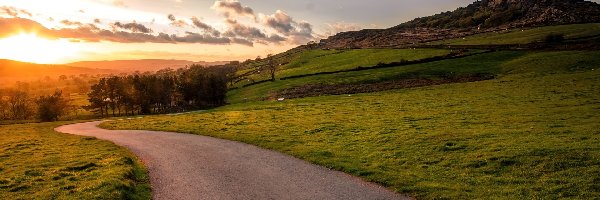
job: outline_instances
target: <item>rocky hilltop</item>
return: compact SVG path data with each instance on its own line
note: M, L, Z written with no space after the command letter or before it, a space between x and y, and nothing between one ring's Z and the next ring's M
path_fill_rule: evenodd
M348 48L400 47L420 43L444 39L457 38L478 33L510 28L581 23L593 23L600 22L600 5L596 3L582 0L483 0L474 2L466 7L462 7L450 12L445 12L427 17L418 18L388 29L368 29L357 31L340 33L320 42L320 47L333 49Z

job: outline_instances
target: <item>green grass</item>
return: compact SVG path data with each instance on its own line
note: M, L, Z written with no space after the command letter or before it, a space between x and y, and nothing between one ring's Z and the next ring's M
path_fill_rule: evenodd
M294 57L291 62L280 67L276 74L276 78L282 78L301 75L312 74L323 72L334 72L353 69L360 66L365 67L371 67L381 63L401 62L402 60L411 61L437 56L448 55L452 51L441 49L357 49L355 50L314 50L306 51ZM270 74L266 73L250 76L256 81L265 80L270 79ZM235 86L245 85L249 82L242 82ZM242 73L249 70L244 70Z
M497 63L489 70L500 71L500 78L487 81L416 88L355 95L328 96L289 100L282 102L257 102L231 105L202 113L176 116L157 116L125 122L115 121L103 124L103 127L119 129L146 129L192 133L240 141L283 152L320 165L339 170L382 184L401 193L408 193L422 199L592 199L600 196L600 95L600 57L598 52L545 52L524 54L509 52L489 55L481 63ZM448 68L462 69L465 62L445 63ZM504 61L492 61L496 57Z
M498 74L501 70L501 64L507 61L518 57L525 54L522 52L495 52L458 59L443 61L414 65L349 72L346 72L334 74L318 75L300 78L280 80L273 82L267 82L242 88L231 90L228 94L228 103L236 103L267 99L275 92L288 88L300 86L307 84L340 84L361 83L378 82L406 77L433 78L440 75L452 74L459 75L464 74L483 73Z
M38 123L15 125L0 125L0 199L151 199L151 191L147 171L137 159L124 148L119 147L112 143L88 137L82 137L54 132L53 128L67 122L59 123Z
M432 44L463 45L490 45L513 44L527 44L542 41L549 33L555 33L564 34L566 39L574 39L593 36L600 37L600 24L577 24L569 25L551 26L528 29L512 29L508 32L504 31L493 33L480 34L467 37L464 39L455 39L437 42L433 42Z

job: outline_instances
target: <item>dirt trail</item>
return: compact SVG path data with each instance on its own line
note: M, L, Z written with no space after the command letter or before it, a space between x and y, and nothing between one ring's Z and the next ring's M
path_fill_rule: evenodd
M343 173L327 169L287 155L242 143L203 136L167 132L145 131L116 131L100 129L95 127L102 122L89 122L58 127L55 130L60 132L93 137L104 140L108 140L128 148L143 160L150 172L151 184L153 188L153 199L409 199L408 197L395 193L375 184L366 182Z

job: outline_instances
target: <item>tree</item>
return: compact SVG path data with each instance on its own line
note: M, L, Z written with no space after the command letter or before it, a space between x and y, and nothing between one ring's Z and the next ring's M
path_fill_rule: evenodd
M26 91L18 89L16 89L9 92L8 99L8 107L11 115L11 119L17 120L21 120L30 119L34 113L33 114L33 110L31 106L31 100L28 93Z
M85 106L84 109L88 110L95 113L100 114L101 117L104 117L105 112L108 116L108 111L109 110L105 109L107 104L106 99L107 99L105 90L106 86L106 79L101 79L98 83L91 86L91 90L88 94L88 100L91 104L89 106Z
M279 64L276 60L272 54L269 54L266 59L267 59L266 64L267 69L270 74L271 78L271 81L275 81L275 75L277 68L278 70Z
M9 106L8 102L5 97L3 91L0 90L0 120L10 119L9 118Z
M59 117L65 114L69 105L68 101L62 97L62 91L56 91L53 95L45 96L40 96L37 101L38 111L38 118L42 121L48 122L51 121L58 121Z

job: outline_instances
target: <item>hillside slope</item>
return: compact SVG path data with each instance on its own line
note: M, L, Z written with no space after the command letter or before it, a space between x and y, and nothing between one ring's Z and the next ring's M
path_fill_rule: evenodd
M479 33L488 32L518 27L520 28L553 25L587 23L595 23L600 22L600 5L596 3L582 0L485 0L477 1L466 7L459 8L451 12L446 12L427 17L419 18L388 29L369 29L358 31L340 33L320 42L320 47L329 49L352 48L395 47L403 47L424 42L463 37Z
M64 65L55 65L39 64L16 61L3 59L0 59L0 84L4 84L13 83L16 81L24 81L35 80L41 78L48 77L55 78L61 75L67 75L65 76L85 74L91 75L102 74L109 74L114 72L110 70L93 69L80 67L75 67Z
M185 67L190 65L195 64L206 66L212 66L225 64L230 62L228 61L206 62L202 61L198 62L183 60L174 60L152 59L144 59L142 60L125 60L103 61L86 61L70 63L68 65L72 66L81 67L103 69L107 69L122 72L133 72L138 71L142 72L149 71L156 71L167 68L176 69Z

